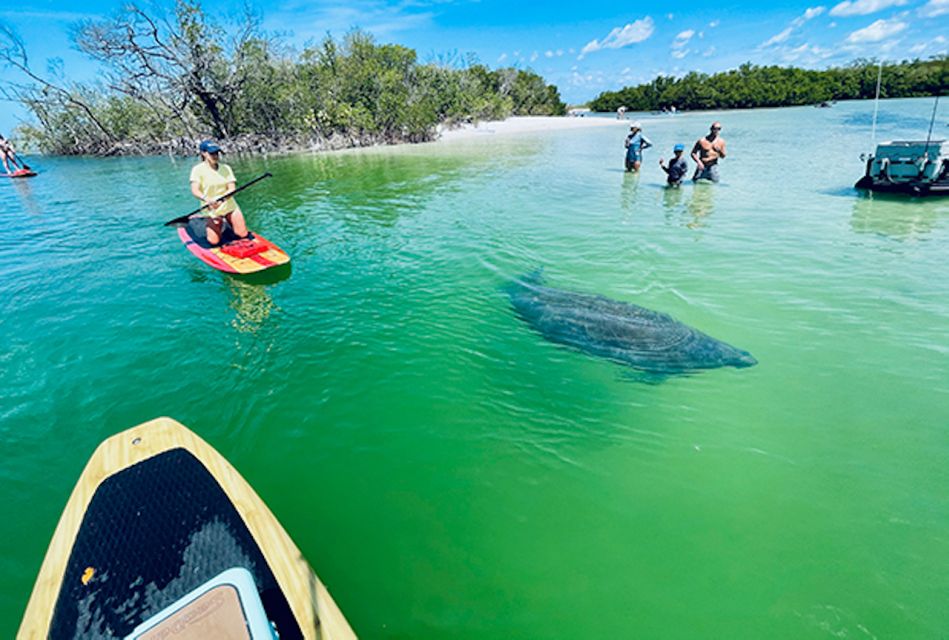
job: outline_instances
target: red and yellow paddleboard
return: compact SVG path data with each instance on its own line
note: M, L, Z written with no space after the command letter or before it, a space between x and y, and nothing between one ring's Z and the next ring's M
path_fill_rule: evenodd
M206 218L191 218L188 224L178 228L179 237L189 251L211 267L224 272L238 274L250 274L290 263L290 257L276 245L259 235L250 233L247 238L237 239L228 228L224 233L224 242L213 247L206 240Z
M37 175L37 173L31 170L24 168L16 170L12 173L2 174L10 178L20 178L33 177Z

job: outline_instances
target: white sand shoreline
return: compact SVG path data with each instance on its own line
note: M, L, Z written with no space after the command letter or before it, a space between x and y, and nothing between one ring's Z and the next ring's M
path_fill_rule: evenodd
M514 116L501 121L484 121L463 125L457 128L441 129L438 142L450 142L460 140L467 140L492 136L501 136L515 134L558 130L603 127L628 127L631 121L604 117L538 116Z

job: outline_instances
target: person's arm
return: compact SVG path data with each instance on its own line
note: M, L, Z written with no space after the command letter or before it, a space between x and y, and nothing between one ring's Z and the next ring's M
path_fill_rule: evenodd
M200 185L197 181L193 181L190 183L192 195L198 199L203 203L207 203L208 202L203 193L201 192Z
M661 168L666 174L670 173L671 166L667 168L667 167L664 162L664 159L659 159L659 164Z
M210 210L217 207L213 204L213 200L206 197L201 190L199 181L191 181L191 192L194 197L201 201L202 205L206 205Z
M700 158L700 154L702 147L700 143L696 142L694 146L692 151L691 156L696 163L699 169L704 169L704 164Z
M641 149L644 149L649 148L653 146L650 140L644 136L642 136L641 139Z
M724 139L722 139L719 147L717 151L719 158L725 158L726 156L726 144Z

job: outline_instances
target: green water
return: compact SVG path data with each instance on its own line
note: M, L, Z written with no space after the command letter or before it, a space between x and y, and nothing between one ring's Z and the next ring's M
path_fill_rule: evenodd
M657 150L648 150L642 177L622 173L624 125L392 149L233 161L240 180L269 169L276 176L240 198L251 226L284 247L293 258L292 274L279 282L249 283L214 272L191 256L162 222L194 207L186 182L191 162L165 159L35 159L40 178L0 184L0 443L0 523L0 636L11 638L67 495L96 444L110 434L161 414L173 416L203 436L234 463L284 523L362 638L936 638L949 627L949 201L864 197L851 190L869 142L871 103L842 103L831 109L803 108L687 115L645 121L645 132L662 151L703 134L712 118L721 118L730 152L720 185L663 191ZM720 369L649 385L634 381L621 366L548 343L513 314L502 285L540 266L551 286L601 294L653 308L754 354L760 364L747 370ZM883 101L877 138L926 137L931 100Z

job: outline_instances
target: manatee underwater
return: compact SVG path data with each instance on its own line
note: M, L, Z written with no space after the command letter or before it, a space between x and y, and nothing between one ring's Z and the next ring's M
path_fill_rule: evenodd
M727 344L682 323L668 315L629 303L612 300L603 296L547 287L539 273L534 273L509 283L506 288L516 314L547 340L574 348L584 353L609 359L646 373L665 376L728 366L739 368L754 366L758 362L750 353Z

